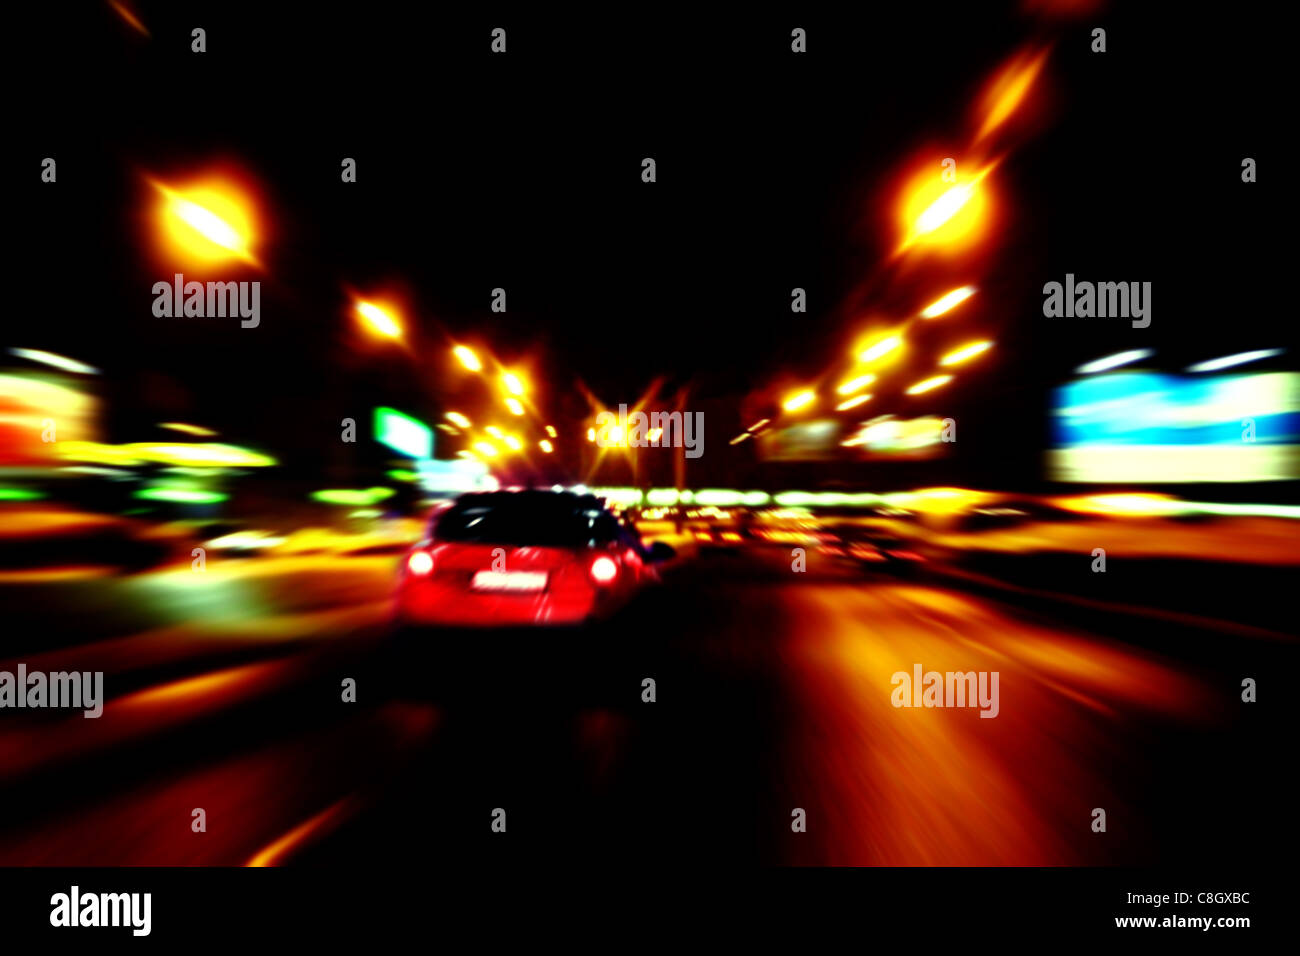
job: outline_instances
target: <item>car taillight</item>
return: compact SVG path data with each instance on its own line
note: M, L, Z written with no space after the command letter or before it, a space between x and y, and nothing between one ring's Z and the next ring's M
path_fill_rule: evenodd
M603 585L611 583L617 576L619 569L615 561L606 556L600 556L593 561L589 570L590 576L595 583Z
M420 576L426 576L432 572L434 565L433 557L427 551L415 551L410 554L407 563L408 569L413 575Z

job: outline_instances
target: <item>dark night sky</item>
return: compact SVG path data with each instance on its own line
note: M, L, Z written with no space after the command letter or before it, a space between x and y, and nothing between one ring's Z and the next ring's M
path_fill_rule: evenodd
M1126 348L1154 347L1172 366L1232 351L1290 344L1281 241L1269 227L1286 173L1267 160L1276 136L1279 61L1243 38L1281 34L1248 17L1195 21L1186 7L1139 4L1053 25L1023 14L1015 4L919 5L907 20L802 5L725 13L647 7L635 32L587 14L425 12L366 3L359 21L313 6L282 17L216 3L179 16L170 3L141 6L152 40L134 35L104 3L34 22L21 40L46 66L19 86L11 176L18 229L16 300L5 344L49 349L103 365L118 440L165 407L306 461L344 413L359 416L380 397L430 417L460 402L444 358L446 332L488 343L501 359L542 369L543 406L559 425L585 414L578 379L609 404L635 400L657 375L709 402L712 462L701 478L733 477L750 452L721 449L775 382L827 372L853 325L847 306L868 281L883 299L963 284L939 268L904 277L876 270L897 237L878 216L891 177L925 146L963 143L972 101L998 64L1033 37L1057 38L1048 74L1049 111L998 172L1003 209L998 248L976 277L982 293L962 321L999 339L997 359L915 412L954 414L970 423L967 470L1035 469L1044 427L1045 390L1080 362ZM260 184L276 230L267 246L262 328L153 318L151 283L170 274L149 259L135 215L145 198L137 172L183 172L217 157L233 158ZM1132 330L1126 322L1054 324L1040 315L1042 283L1072 271L1081 278L1153 281L1153 327ZM400 282L420 323L422 361L357 348L345 317L346 287L390 287ZM59 159L57 188L36 181L40 157ZM810 54L789 54L790 27L809 29ZM1262 183L1240 184L1240 159L1260 159ZM1109 28L1109 53L1088 52L1091 25ZM488 31L508 27L510 53L490 55ZM189 28L207 27L209 53L189 53ZM339 183L340 157L358 159L359 183ZM791 287L808 289L809 313L789 313ZM659 182L640 182L641 157L657 158ZM490 313L489 291L507 288L509 312Z

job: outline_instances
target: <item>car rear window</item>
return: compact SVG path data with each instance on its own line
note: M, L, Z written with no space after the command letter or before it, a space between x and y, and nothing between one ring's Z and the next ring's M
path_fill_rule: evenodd
M434 518L432 533L434 540L522 546L560 547L580 547L606 544L618 539L617 520L605 510L564 502L469 499L458 503Z

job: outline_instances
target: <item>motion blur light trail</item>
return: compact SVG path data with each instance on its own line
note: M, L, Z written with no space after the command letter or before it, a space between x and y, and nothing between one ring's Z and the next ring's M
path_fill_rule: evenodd
M809 863L903 865L1047 865L1093 859L1086 828L1071 819L1084 811L1077 795L1118 812L1124 802L1100 763L1123 712L1136 708L1197 725L1215 698L1206 688L1136 654L1101 642L1029 629L972 600L927 588L887 588L867 592L847 586L833 586L806 593L793 592L801 635L791 654L799 689L799 734L787 736L793 770L785 785L796 805L814 804L810 813L826 823L785 844L797 861ZM1000 671L1003 707L997 720L980 720L974 710L894 709L883 692L895 671L910 672L915 661L937 671ZM816 751L804 749L810 738L825 742Z

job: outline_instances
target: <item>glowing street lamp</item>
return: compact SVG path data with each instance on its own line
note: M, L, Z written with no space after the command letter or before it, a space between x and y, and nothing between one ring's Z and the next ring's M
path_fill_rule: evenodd
M544 453L551 454L554 450L554 446L548 439L542 439L539 443L539 447Z
M460 413L455 411L448 411L444 416L454 424L462 428L467 428L471 427L471 422L467 417Z
M505 403L511 412L517 416L522 416L524 413L524 407L515 397L506 397Z
M976 290L973 286L963 286L947 293L927 306L919 315L924 319L932 319L944 314L972 296Z
M488 442L484 441L479 441L472 447L484 457L495 457L499 452L495 446Z
M939 364L946 367L956 365L966 361L990 349L994 345L992 341L985 340L971 343L947 354L941 358Z
M510 394L518 396L524 394L525 389L521 380L517 375L507 372L502 375L502 381L506 389Z
M836 406L836 411L843 411L848 410L863 404L873 398L873 394L858 395L843 402Z
M453 353L460 363L467 369L471 371L477 372L482 370L482 363L472 349L463 345L453 348Z
M900 251L922 242L929 244L956 244L975 237L987 219L988 198L981 184L994 167L989 164L970 177L954 182L945 182L932 167L925 169L905 190L902 208L902 218L905 235Z
M783 404L783 408L789 412L797 411L808 406L815 400L816 396L814 392L810 390L804 390L790 395Z
M901 335L890 335L874 343L859 354L858 358L860 362L866 363L874 361L892 352L901 346L902 342Z
M401 325L391 311L377 304L367 301L358 301L355 307L357 313L371 331L381 336L393 339L401 339L403 331Z
M916 395L921 394L942 386L951 381L955 376L946 374L931 377L916 383L906 390L906 394L911 395Z
M1023 104L1031 91L1047 57L1047 49L1031 51L1019 55L1004 67L985 92L982 104L983 120L976 139L981 140L1006 122Z
M253 236L253 218L248 200L224 183L210 183L186 189L177 189L155 180L149 180L162 199L159 212L162 230L174 253L185 259L202 263L216 263L236 259L254 265L259 264L252 250Z
M842 395L850 395L873 383L877 377L873 374L868 373L863 375L857 376L841 384L836 391Z

